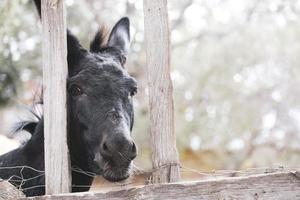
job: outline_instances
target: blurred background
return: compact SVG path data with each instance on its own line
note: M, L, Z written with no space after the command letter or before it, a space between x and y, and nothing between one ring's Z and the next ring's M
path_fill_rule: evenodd
M169 0L169 14L172 44L172 56L171 75L174 87L175 117L177 140L182 165L196 170L229 169L235 170L256 167L279 165L294 167L300 165L300 30L300 1L290 0ZM14 139L10 133L15 123L30 116L26 107L30 107L34 97L41 85L42 64L41 51L41 26L34 6L31 0L0 0L0 140L0 155L16 147L28 136L19 136ZM139 90L134 102L136 118L133 134L139 148L139 154L136 165L148 170L151 166L151 153L149 147L149 118L147 105L148 101L145 68L145 53L143 23L143 6L141 0L66 0L68 26L86 48L100 26L106 26L109 30L120 17L129 16L131 20L132 45L126 69L138 80Z

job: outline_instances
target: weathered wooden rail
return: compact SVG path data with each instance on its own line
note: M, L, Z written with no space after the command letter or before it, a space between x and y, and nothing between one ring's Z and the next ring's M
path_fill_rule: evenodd
M15 187L6 181L0 179L0 200L13 200L23 197L25 197L25 195Z
M92 200L100 199L113 200L118 199L122 200L157 199L187 199L191 200L196 199L213 199L236 200L234 199L253 200L259 199L266 200L295 200L300 199L300 168L296 169L289 169L277 168L275 169L253 169L245 171L234 172L224 171L219 171L197 174L203 179L196 181L188 181L164 184L154 184L134 186L127 186L119 187L119 190L115 190L106 192L92 192L65 194L50 195L27 198L23 197L22 194L7 182L0 182L0 200L8 199L39 200L69 200L73 199ZM151 173L145 173L143 177L147 180L151 174Z
M0 199L16 199L17 196L20 199L26 200L30 199L35 200L69 200L73 199L92 200L99 200L103 199L110 200L118 199L122 200L141 199L187 199L191 200L196 199L225 199L223 200L247 199L290 200L295 200L300 199L300 169L291 169L287 170L281 169L266 169L264 170L252 170L240 172L225 172L223 171L210 173L212 175L206 174L205 180L160 184L153 184L130 187L126 187L120 190L105 192L89 192L83 193L61 194L27 198L23 198L16 189L8 185L8 183L0 182ZM5 188L9 188L17 193L10 192L12 198L1 198L3 184Z

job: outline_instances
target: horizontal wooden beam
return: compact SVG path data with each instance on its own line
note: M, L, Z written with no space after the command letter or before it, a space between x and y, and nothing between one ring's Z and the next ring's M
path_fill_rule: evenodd
M14 200L23 197L25 197L25 195L15 187L6 181L0 179L0 200Z
M211 177L211 179L207 179L202 181L184 182L165 184L157 184L135 187L128 188L118 191L113 191L105 193L77 193L37 197L31 198L35 200L69 200L73 199L90 200L110 200L119 199L123 200L140 199L186 199L190 200L221 199L268 199L272 200L287 199L300 199L300 177L298 172L294 171L284 171L282 172L277 172L265 174L256 174L248 176L234 177Z

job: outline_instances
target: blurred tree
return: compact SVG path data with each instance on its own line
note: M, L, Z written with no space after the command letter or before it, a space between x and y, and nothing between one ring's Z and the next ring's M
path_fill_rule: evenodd
M0 22L1 26L0 31L0 83L0 106L3 106L10 102L17 102L16 94L24 89L22 82L26 82L40 73L40 69L37 67L37 63L40 61L38 48L36 48L37 44L40 48L40 41L38 28L35 17L35 13L33 9L33 5L29 5L28 1L20 0L13 1L5 0L0 2Z

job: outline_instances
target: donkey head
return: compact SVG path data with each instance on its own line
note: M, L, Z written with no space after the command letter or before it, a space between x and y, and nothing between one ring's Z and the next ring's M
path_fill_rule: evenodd
M134 78L125 71L124 66L129 47L130 34L129 29L129 22L128 18L122 18L114 27L109 36L107 44L103 44L101 32L98 32L91 44L89 51L83 48L75 37L68 31L68 64L69 68L68 89L69 119L70 127L69 140L71 140L71 145L75 137L82 141L85 145L86 155L93 164L97 166L97 173L102 174L107 180L116 181L126 179L130 174L131 161L137 156L137 149L130 134L132 129L134 116L133 110L132 99L137 90L137 84ZM84 148L79 146L74 148Z

